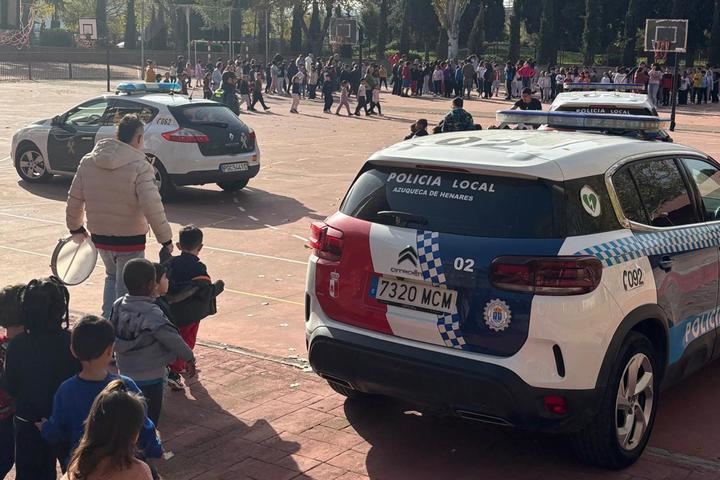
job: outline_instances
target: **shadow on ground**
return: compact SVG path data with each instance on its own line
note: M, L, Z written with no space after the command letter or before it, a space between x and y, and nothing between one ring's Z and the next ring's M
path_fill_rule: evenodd
M321 220L325 218L295 199L249 186L242 190L232 194L221 191L197 187L179 187L173 197L164 202L167 216L170 222L181 224L195 223L201 227L210 227L231 230L253 230L266 228L267 225L280 226L306 218ZM18 186L38 197L58 201L65 202L71 181L70 177L55 177L46 183L32 184L22 181L18 181ZM204 222L198 222L198 212L203 214ZM250 212L257 220L249 218ZM242 207L246 213L237 208Z

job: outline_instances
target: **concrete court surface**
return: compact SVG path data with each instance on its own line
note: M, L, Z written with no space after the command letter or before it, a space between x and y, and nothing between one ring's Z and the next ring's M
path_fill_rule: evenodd
M339 117L323 114L320 101L302 101L299 115L290 114L288 98L269 96L270 112L240 115L256 131L261 151L261 173L245 190L229 196L213 185L180 188L176 199L165 206L173 228L193 222L206 232L202 258L214 278L224 278L227 288L219 302L219 314L205 321L200 329L202 374L185 395L169 395L162 431L168 448L177 455L160 467L168 478L510 478L592 478L701 479L720 478L720 429L713 410L720 397L719 365L715 364L664 394L649 451L637 465L621 473L607 473L578 465L562 440L407 413L412 408L392 402L365 404L343 401L310 373L304 372L303 299L306 252L304 245L311 221L321 220L334 211L363 161L373 152L404 138L412 121L424 117L436 124L450 107L448 99L402 99L386 94L383 98L383 117ZM49 274L49 256L57 240L64 235L64 203L70 179L57 178L45 185L30 185L20 182L9 159L0 160L0 283L7 284ZM0 159L7 155L13 131L33 120L51 117L105 90L103 82L60 82L3 83L0 103ZM680 108L674 139L720 158L720 107L710 106ZM71 309L76 312L98 313L104 272L98 267L87 283L71 289ZM494 111L508 106L507 101L471 101L465 106L485 128L494 122ZM157 258L157 245L149 242L148 258Z

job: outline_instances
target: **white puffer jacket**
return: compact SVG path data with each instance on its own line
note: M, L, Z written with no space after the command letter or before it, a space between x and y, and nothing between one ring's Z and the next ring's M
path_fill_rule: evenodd
M87 215L87 229L95 235L127 237L147 234L149 223L159 243L165 243L172 240L172 231L165 214L164 208L155 180L153 167L147 160L143 152L117 139L105 139L98 142L92 151L82 158L68 194L66 210L66 222L69 230L74 231L83 227L85 211Z

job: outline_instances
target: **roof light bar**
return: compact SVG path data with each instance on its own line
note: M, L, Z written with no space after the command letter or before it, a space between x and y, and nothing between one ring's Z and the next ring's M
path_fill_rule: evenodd
M153 83L139 82L127 82L119 84L116 88L116 93L125 93L129 94L136 93L169 93L181 90L181 85L178 83Z
M566 91L572 91L583 90L587 91L600 90L615 91L638 90L645 91L645 85L633 83L629 84L623 83L600 83L596 82L590 83L574 83L564 84L563 89Z
M500 128L511 125L530 125L534 126L544 125L552 128L577 130L630 131L656 132L669 127L670 119L639 115L597 114L566 112L523 111L518 110L501 110L496 112L496 118Z

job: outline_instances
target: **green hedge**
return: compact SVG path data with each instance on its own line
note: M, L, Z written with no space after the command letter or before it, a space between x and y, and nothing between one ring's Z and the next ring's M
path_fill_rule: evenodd
M74 37L72 33L63 29L58 28L56 29L46 29L40 31L39 39L39 43L41 46L62 47L70 47L74 46Z
M203 52L207 52L208 41L197 41L196 46L198 53ZM213 43L211 46L211 52L223 52L224 50L223 45L221 44L217 44Z

